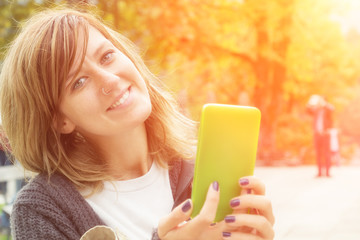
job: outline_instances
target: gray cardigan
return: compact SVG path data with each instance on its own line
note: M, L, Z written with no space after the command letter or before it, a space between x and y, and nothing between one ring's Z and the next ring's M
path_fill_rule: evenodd
M69 180L60 174L54 174L50 179L50 183L47 176L40 174L23 188L18 194L14 204L11 216L11 226L12 236L14 240L19 239L33 240L45 239L58 240L71 239L80 239L83 234L92 227L99 225L105 225L103 222ZM171 166L169 173L172 192L174 199L174 207L190 197L191 193L191 185L193 174L193 162L185 161L175 161ZM152 239L157 239L156 231Z

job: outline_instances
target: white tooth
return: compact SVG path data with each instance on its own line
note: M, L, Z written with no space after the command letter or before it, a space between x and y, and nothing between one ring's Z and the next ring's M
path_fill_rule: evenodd
M120 98L122 99L120 99L111 106L111 108L114 108L122 104L126 101L129 96L129 91L126 91L122 97Z
M120 104L123 104L127 99L129 95L129 91L126 91L120 100Z
M128 98L129 94L129 91L127 91L124 95L125 98Z

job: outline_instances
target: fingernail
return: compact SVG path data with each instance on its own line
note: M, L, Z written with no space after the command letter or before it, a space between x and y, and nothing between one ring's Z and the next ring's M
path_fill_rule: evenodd
M231 236L231 232L223 232L222 235L224 237L230 237Z
M188 199L182 207L182 211L184 212L187 212L191 207L190 199L189 201Z
M230 206L232 207L236 207L240 205L240 200L238 199L234 199L230 201Z
M219 190L219 183L216 181L214 181L212 185L214 190L217 191Z
M247 189L247 194L251 194L252 193L252 189Z
M214 222L209 225L211 226L215 226L216 224L216 222Z
M241 179L239 181L241 186L244 186L249 184L249 180L246 178Z
M226 216L224 220L225 220L226 223L230 223L235 222L235 216Z

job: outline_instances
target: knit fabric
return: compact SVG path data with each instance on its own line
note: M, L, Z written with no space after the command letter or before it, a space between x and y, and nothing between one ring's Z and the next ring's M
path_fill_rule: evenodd
M50 182L47 176L40 174L24 187L18 194L12 210L11 218L11 227L13 239L25 239L30 240L49 239L53 240L62 239L80 239L83 234L92 227L100 225L105 225L103 222L68 179L58 174L51 175ZM183 161L177 161L170 167L170 182L174 199L177 199L175 206L190 196L191 190L192 169L193 165L191 162ZM183 173L183 171L191 171L188 173ZM188 179L182 179L179 181L183 176ZM183 192L178 192L180 188Z

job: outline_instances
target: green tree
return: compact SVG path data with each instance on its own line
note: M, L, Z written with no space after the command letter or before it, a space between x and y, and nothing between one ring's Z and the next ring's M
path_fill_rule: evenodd
M98 9L87 6L86 10L97 11L103 19L138 45L148 66L165 81L178 97L185 112L195 119L199 119L201 107L204 103L215 102L257 106L262 112L262 123L258 157L271 159L285 154L304 155L311 149L312 136L310 118L305 112L306 101L314 93L324 95L336 108L336 118L340 119L340 115L355 95L356 85L360 67L357 59L359 55L358 39L342 33L340 24L331 17L335 14L341 17L354 7L334 0L268 0L192 0L159 1L155 0L103 0L91 1L83 0L82 3L96 2ZM64 3L74 7L76 1L41 1L37 0L22 5L18 1L0 1L0 47L4 47L13 37L17 30L19 22L32 14L36 10L53 4Z

